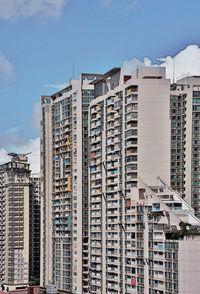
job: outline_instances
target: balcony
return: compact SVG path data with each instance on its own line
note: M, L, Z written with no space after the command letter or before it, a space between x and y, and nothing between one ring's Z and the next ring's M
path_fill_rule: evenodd
M135 93L139 92L138 91L138 85L132 85L128 87L127 87L125 91L125 95L128 96L132 94L134 94L134 95L136 99L137 95L136 97ZM130 98L128 97L127 97L128 99Z

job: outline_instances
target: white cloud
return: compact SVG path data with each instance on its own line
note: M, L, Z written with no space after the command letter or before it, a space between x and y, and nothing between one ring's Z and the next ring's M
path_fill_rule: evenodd
M199 46L195 44L190 44L192 45L189 45L179 52L173 57L174 56L167 56L163 58L157 58L157 63L153 63L148 57L146 57L141 61L136 58L132 58L131 60L127 60L123 62L123 66L122 66L126 74L127 73L132 73L138 68L136 67L145 66L162 66L166 67L166 76L172 80L173 80L173 72L175 72L175 80L188 76L196 75L200 75L200 48Z
M139 67L152 66L151 60L146 57L141 61L138 59L134 57L135 58L133 58L129 60L125 60L123 63L122 67L124 71L126 74L130 74L134 72L135 72L135 70Z
M20 18L31 18L38 17L44 19L59 17L62 13L62 11L66 2L66 0L0 0L0 18L7 20L14 20Z
M7 79L12 77L13 73L13 66L12 64L6 56L0 51L0 78L3 79Z

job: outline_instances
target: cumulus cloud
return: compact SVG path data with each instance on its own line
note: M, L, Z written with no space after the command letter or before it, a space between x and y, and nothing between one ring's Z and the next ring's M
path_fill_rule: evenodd
M0 78L4 80L7 79L11 78L13 74L13 66L12 64L6 56L0 51Z
M130 74L134 72L138 67L147 66L162 66L166 67L166 76L172 80L173 80L173 76L174 74L175 81L181 78L188 76L196 75L200 75L200 48L199 46L195 44L190 44L192 45L189 45L179 52L174 56L168 56L156 59L157 61L158 62L154 63L147 57L146 57L142 60L136 59L138 58L133 58L129 60L124 61L122 66L124 70L125 73Z
M0 18L7 20L14 20L20 18L31 18L38 17L43 19L46 18L46 19L50 18L59 17L62 13L62 11L66 2L66 0L0 0Z
M131 74L139 67L152 66L152 63L150 59L146 57L142 60L142 61L134 57L135 58L133 58L129 60L125 60L123 63L122 67L125 73L127 74Z

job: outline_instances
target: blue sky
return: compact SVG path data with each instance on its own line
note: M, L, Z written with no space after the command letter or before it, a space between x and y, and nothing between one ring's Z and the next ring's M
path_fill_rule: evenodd
M200 8L200 1L196 0L187 1L173 0L50 0L0 0L0 96L1 104L0 127L0 148L4 148L9 151L17 146L29 146L30 141L39 136L38 121L38 103L40 95L54 93L55 89L48 87L48 84L62 84L72 76L74 63L76 77L81 72L104 72L115 66L121 66L125 60L130 60L135 57L141 60L146 56L154 63L158 57L174 56L189 44L200 44L200 36L199 32L200 24L199 12Z

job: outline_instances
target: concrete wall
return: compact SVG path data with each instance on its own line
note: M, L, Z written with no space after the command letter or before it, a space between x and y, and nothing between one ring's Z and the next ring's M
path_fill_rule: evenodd
M179 274L179 293L182 294L196 294L200 293L198 292L200 288L200 280L199 276L200 272L200 254L199 237L194 237L194 239L190 238L186 239L182 241L179 241L179 249L178 258L179 262L178 266Z
M151 80L140 79L138 85L138 176L149 185L156 185L155 181L158 176L165 180L166 183L170 184L170 127L171 129L170 121L169 106L170 85L170 81L165 79L157 80Z

